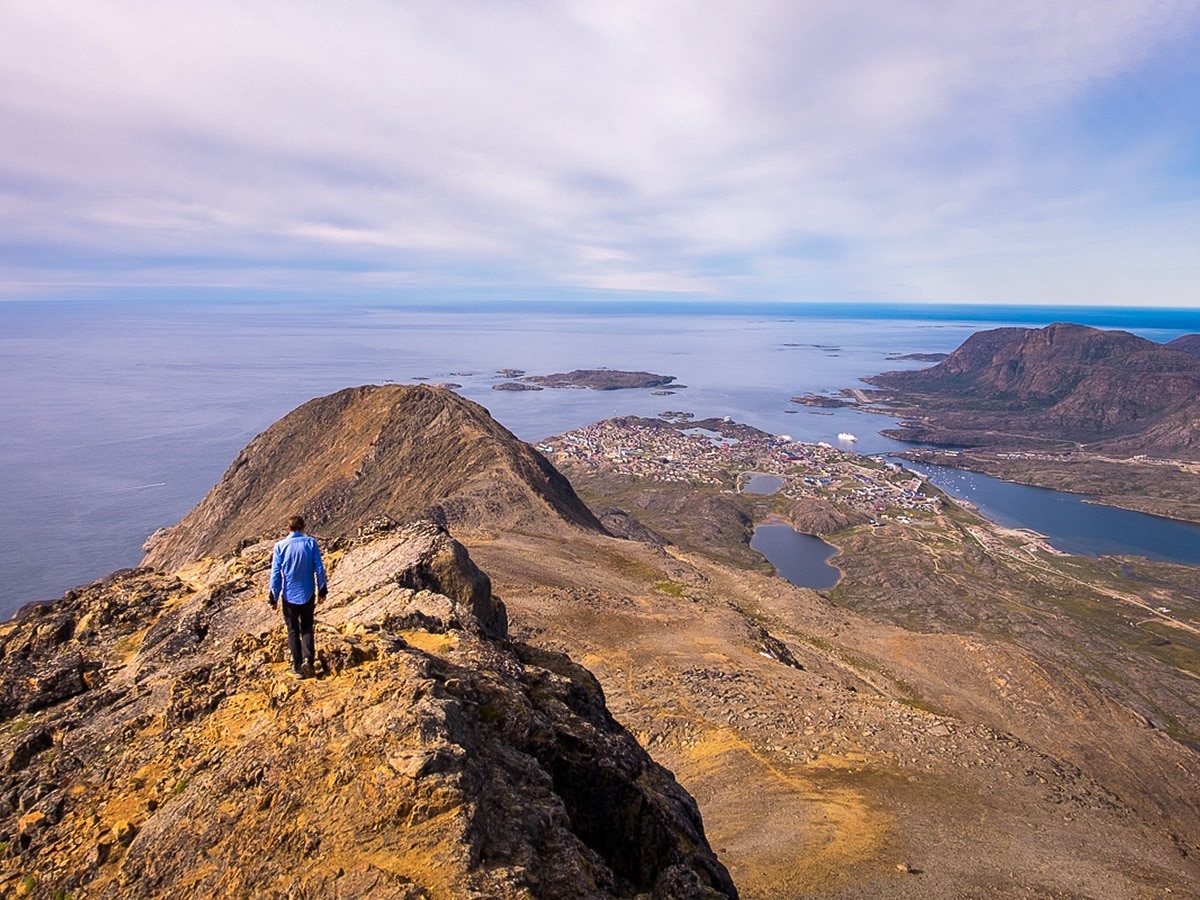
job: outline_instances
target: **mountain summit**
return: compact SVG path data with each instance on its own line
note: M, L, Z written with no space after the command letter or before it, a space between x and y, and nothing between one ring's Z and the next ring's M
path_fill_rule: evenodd
M541 455L491 418L486 409L447 390L420 385L368 386L347 389L303 404L264 431L239 454L221 480L180 523L151 537L143 564L169 571L193 559L224 555L280 526L292 512L303 511L312 530L324 539L352 535L374 523L425 517L454 528L456 533L515 527L538 532L559 530L564 524L588 530L604 530L567 482Z

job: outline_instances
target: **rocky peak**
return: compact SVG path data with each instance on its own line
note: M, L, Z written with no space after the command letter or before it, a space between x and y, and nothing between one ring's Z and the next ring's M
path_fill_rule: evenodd
M550 533L565 527L603 530L567 482L537 451L508 432L484 408L447 390L425 386L391 385L351 388L307 402L259 434L238 456L217 485L180 523L151 537L143 565L170 570L202 557L223 555L278 529L296 511L306 515L310 529L324 540L354 536L374 522L430 518L463 532L513 527Z
M266 540L189 570L187 581L145 569L122 571L50 603L30 605L0 629L0 837L5 843L0 882L5 896L24 891L35 897L196 896L431 898L525 897L736 897L736 889L706 843L696 804L609 714L597 680L565 656L506 641L504 607L463 547L438 524L374 528L328 554L331 593L317 611L318 678L298 681L287 675L285 629L264 601L272 542Z

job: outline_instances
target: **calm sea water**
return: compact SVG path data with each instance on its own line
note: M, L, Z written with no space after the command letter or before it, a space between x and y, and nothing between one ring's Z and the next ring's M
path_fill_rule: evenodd
M29 600L46 599L117 568L137 564L146 535L181 518L221 476L240 448L273 421L308 399L356 384L428 380L459 382L461 394L481 403L521 439L535 440L614 415L686 410L699 417L724 416L798 439L835 443L839 431L857 434L856 451L880 454L901 446L876 434L888 421L842 409L827 415L788 402L794 394L838 390L876 372L924 365L888 360L892 354L951 351L974 331L1002 324L1042 325L1063 319L1129 329L1158 341L1200 330L1200 314L947 308L910 311L884 307L737 307L629 304L570 308L548 304L494 304L456 310L348 303L306 304L19 302L0 302L0 471L4 484L0 521L0 618ZM538 374L599 366L675 375L686 388L664 398L642 391L493 392L499 368L515 368Z

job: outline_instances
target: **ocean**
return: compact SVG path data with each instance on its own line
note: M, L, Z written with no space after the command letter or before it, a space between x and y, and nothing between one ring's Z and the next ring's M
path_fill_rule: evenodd
M838 433L854 433L856 453L879 454L903 447L876 433L891 420L847 410L815 410L789 402L794 395L837 391L879 372L928 365L891 356L951 351L975 331L1002 325L1041 326L1057 320L1126 329L1160 342L1200 330L1200 312L1181 311L803 305L486 303L450 306L341 302L234 302L0 301L0 470L4 485L0 521L0 618L7 618L23 603L60 596L67 589L139 561L146 536L177 521L215 484L238 451L271 423L306 400L352 385L371 383L451 382L519 437L530 442L618 414L655 415L668 410L729 418L801 440L837 443ZM495 391L502 368L540 374L604 367L674 375L682 387L667 397L640 390L598 392L589 390Z

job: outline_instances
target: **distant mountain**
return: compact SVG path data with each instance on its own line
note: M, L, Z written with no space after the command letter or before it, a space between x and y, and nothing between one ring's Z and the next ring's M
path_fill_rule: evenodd
M426 517L463 531L506 527L556 531L564 525L603 531L602 527L567 482L540 454L493 420L486 409L447 390L425 386L389 385L351 388L307 402L262 432L239 454L218 484L180 523L151 537L143 564L170 571L196 558L224 555L281 527L291 513L305 514L311 530L324 539L352 535L375 522Z
M1200 454L1200 358L1188 350L1195 342L1182 338L1167 346L1127 333L1061 323L1038 329L1007 327L974 334L939 364L923 370L885 373L867 381L894 394L895 401L915 409L909 426L889 433L907 440L948 444L1001 446L1048 442L1073 442L1147 453L1189 456Z

